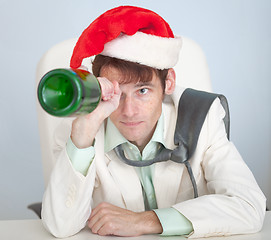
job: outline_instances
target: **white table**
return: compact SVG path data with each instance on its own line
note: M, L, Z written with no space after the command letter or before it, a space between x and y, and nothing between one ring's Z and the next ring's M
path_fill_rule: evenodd
M55 240L55 238L44 229L41 220L10 220L6 221L0 221L0 239L3 240ZM265 214L266 215L262 231L258 233L254 234L244 235L239 235L227 237L205 238L208 240L214 239L221 240L271 240L271 210ZM110 236L102 237L91 233L91 232L88 228L84 228L79 234L66 239L73 240L125 240L129 238L119 237L114 237ZM180 236L167 237L163 237L159 235L145 235L143 236L130 238L131 240L176 240L187 239Z

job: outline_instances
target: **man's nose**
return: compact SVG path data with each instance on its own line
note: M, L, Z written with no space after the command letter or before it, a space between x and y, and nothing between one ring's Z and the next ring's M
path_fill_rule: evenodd
M132 97L126 96L123 100L123 105L122 112L125 116L130 117L134 116L137 112L138 107L136 102L135 101Z

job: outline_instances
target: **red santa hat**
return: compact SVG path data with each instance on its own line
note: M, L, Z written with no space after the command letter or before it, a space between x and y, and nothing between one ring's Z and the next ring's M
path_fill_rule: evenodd
M109 10L100 16L89 25L83 32L79 38L73 51L70 63L70 68L76 68L80 67L83 59L89 57L100 54L142 64L159 69L165 69L173 67L177 62L182 43L181 37L174 36L174 35L168 23L160 16L154 12L146 9L132 6L122 6Z

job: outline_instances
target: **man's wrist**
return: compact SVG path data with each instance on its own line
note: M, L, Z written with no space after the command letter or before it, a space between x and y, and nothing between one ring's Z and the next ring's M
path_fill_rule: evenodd
M139 213L140 215L140 224L142 231L142 233L143 235L148 234L159 234L163 232L162 226L159 220L159 219L155 213L156 212L150 211L147 211Z
M73 143L71 139L72 138L69 138L66 145L66 150L70 160L74 168L78 171L85 176L86 176L88 169L95 155L95 150L93 146L83 149L78 149Z

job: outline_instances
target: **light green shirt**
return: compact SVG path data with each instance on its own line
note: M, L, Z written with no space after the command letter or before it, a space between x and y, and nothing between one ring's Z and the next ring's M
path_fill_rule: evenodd
M173 208L157 209L157 204L155 195L155 191L152 180L155 168L155 164L145 167L136 167L135 170L136 170L142 186L143 197L144 197L145 210L153 210L158 217L163 228L163 232L162 235L183 235L191 233L193 229L191 222L183 216L183 215ZM124 138L109 118L107 122L107 127L105 135L105 152L108 152L114 149L117 145L122 144L123 150L130 160L142 160L142 161L154 158L162 143L164 146L163 130L164 132L164 118L162 114L157 124L156 129L150 141L143 150L141 154L138 148ZM95 155L94 147L90 147L85 149L77 149L70 138L67 143L67 152L75 169L85 175L86 175L89 167Z

